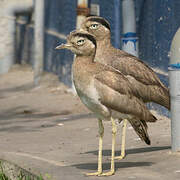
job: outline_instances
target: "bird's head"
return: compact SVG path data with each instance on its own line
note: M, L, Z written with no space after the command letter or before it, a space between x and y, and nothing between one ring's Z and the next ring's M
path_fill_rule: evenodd
M67 42L66 44L62 44L56 47L56 49L68 49L72 51L74 53L78 55L85 56L90 56L95 54L96 48L96 41L93 35L89 34L89 33L84 31L76 30L77 31L72 31L67 37Z
M101 17L97 16L89 16L91 17L87 17L85 21L82 23L81 28L83 30L87 31L95 36L96 40L103 40L105 38L110 38L110 23L109 25L108 21Z

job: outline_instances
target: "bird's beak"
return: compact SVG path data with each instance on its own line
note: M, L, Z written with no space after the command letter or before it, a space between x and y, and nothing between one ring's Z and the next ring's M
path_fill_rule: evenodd
M68 49L73 46L69 44L62 44L58 46L54 49Z

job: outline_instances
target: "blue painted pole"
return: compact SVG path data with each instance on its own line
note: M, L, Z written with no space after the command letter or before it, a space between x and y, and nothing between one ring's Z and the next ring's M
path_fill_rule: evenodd
M135 13L135 9L134 0L122 0L122 7L123 31L123 35L122 42L123 44L122 49L127 52L133 55L138 56L138 39L136 35L136 24Z
M171 144L172 152L180 152L180 28L179 28L174 37L172 41L171 47L171 51L170 55L171 55L170 59L169 68L168 66L169 74L170 93L171 101Z

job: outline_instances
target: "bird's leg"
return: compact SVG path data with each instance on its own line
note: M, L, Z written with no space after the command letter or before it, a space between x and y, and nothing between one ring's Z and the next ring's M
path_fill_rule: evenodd
M126 132L127 123L127 119L124 119L123 121L122 136L121 152L121 155L120 156L116 156L115 159L121 160L122 159L125 157L125 146Z
M102 141L104 133L104 126L103 125L102 120L99 119L98 121L99 127L99 145L98 160L98 171L94 173L88 173L85 175L92 176L100 176L102 173Z
M112 128L112 148L111 163L111 170L109 172L103 173L99 176L110 176L114 174L115 172L115 165L114 161L115 153L115 146L116 134L117 130L115 122L113 118L111 116Z

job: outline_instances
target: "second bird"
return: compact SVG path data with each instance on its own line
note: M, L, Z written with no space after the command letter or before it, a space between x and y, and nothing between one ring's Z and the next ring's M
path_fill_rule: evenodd
M95 38L97 43L97 47L95 59L97 62L111 66L122 73L128 79L131 84L133 93L140 99L145 103L149 102L153 102L163 106L169 110L170 108L170 100L169 91L160 80L152 69L142 61L136 57L125 52L119 49L114 48L111 43L111 34L110 25L108 21L101 17L95 16L91 16L86 18L86 20L81 24L81 29L87 31L92 34ZM125 127L122 134L122 142L121 155L115 158L117 159L121 159L125 157ZM129 121L135 130L138 135L141 130L140 126L139 121L135 122L136 121ZM124 120L124 126L126 126L126 120Z
M153 70L138 58L123 51L119 49L114 48L111 43L111 35L110 26L107 20L101 17L96 16L92 16L87 18L81 26L82 29L89 32L89 33L93 34L96 39L97 45L95 60L103 64L106 64L111 66L118 70L126 76L134 88L133 89L134 93L145 102L154 102L165 107L169 110L170 108L170 99L169 92L168 88L164 86Z

